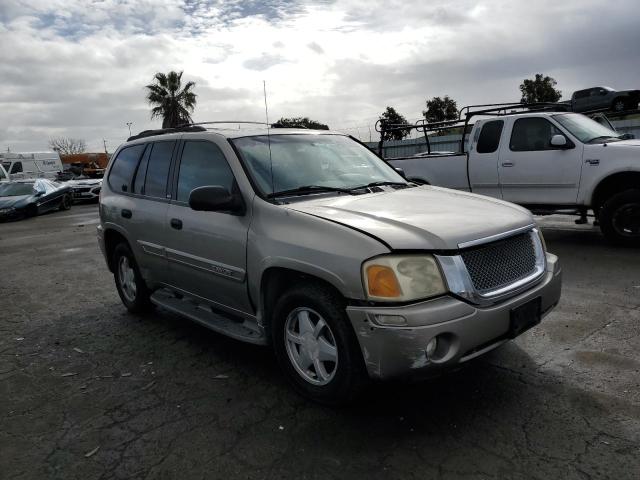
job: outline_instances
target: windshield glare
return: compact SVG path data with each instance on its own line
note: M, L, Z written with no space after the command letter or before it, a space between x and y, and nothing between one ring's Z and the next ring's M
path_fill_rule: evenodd
M263 193L268 194L311 185L347 189L375 182L390 182L407 183L404 179L392 168L365 147L347 137L340 135L325 135L303 134L301 135L279 135L246 137L233 140L241 155L253 179Z
M32 195L35 193L34 189L34 185L31 183L8 183L0 186L0 197L18 196L27 195Z
M563 114L561 115L554 115L553 118L564 127L581 142L586 143L597 138L612 138L610 137L618 138L619 134L607 127L581 114Z

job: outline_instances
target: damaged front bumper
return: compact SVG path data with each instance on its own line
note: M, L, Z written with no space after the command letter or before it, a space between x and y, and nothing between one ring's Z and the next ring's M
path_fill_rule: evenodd
M520 294L492 306L478 306L451 296L446 296L406 306L392 307L348 306L347 312L358 338L369 375L373 378L384 379L405 376L437 374L439 371L459 365L492 350L522 332L513 329L513 310L539 302L539 313L543 317L557 305L561 294L561 270L557 256L547 253L547 265L542 280ZM382 325L376 320L382 316L403 317L407 326L396 326ZM438 341L430 344L436 336Z

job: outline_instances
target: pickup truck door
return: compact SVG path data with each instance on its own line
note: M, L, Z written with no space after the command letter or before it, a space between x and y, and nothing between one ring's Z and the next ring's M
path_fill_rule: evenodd
M221 149L213 141L192 139L184 141L179 147L180 158L175 170L173 196L167 214L167 234L166 251L171 279L169 283L173 286L214 303L228 310L246 313L252 312L248 294L246 272L246 252L250 213L243 216L224 212L196 211L190 208L188 202L190 192L197 187L219 185L231 191L235 188L235 178Z
M568 205L576 203L580 180L582 161L582 145L573 143L551 120L545 117L508 118L508 127L512 126L508 141L502 142L498 171L503 199L511 202L528 205ZM563 149L551 146L550 142L552 135L564 134L571 147Z
M504 120L477 121L470 144L468 172L472 192L489 196L501 198L501 191L498 173L499 149L503 135L504 127ZM507 142L504 139L502 143Z

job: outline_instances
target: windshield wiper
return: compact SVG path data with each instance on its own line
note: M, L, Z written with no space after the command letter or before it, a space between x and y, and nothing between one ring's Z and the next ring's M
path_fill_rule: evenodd
M619 139L619 137L617 136L612 136L606 135L608 136L601 136L595 137L587 141L586 143L592 143L593 141L607 139Z
M305 195L317 193L328 192L336 192L347 193L353 195L352 189L349 189L334 187L318 185L305 185L307 186L302 186L292 189L284 190L268 194L266 198L272 198L280 196L291 195Z
M379 186L394 186L409 187L411 184L407 182L380 181L379 181L375 181L377 182L372 182L368 184L354 187L352 187L348 190L357 190L362 189Z

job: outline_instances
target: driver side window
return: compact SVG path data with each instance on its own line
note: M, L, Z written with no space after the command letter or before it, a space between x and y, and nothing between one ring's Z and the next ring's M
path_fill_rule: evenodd
M234 176L222 152L218 146L208 141L185 141L179 168L177 195L177 202L188 202L191 191L202 186L221 186L232 192L234 188Z
M515 121L512 132L510 142L510 150L516 152L554 150L550 143L552 136L563 133L559 129L546 119L541 117L532 117L530 118L522 118Z

